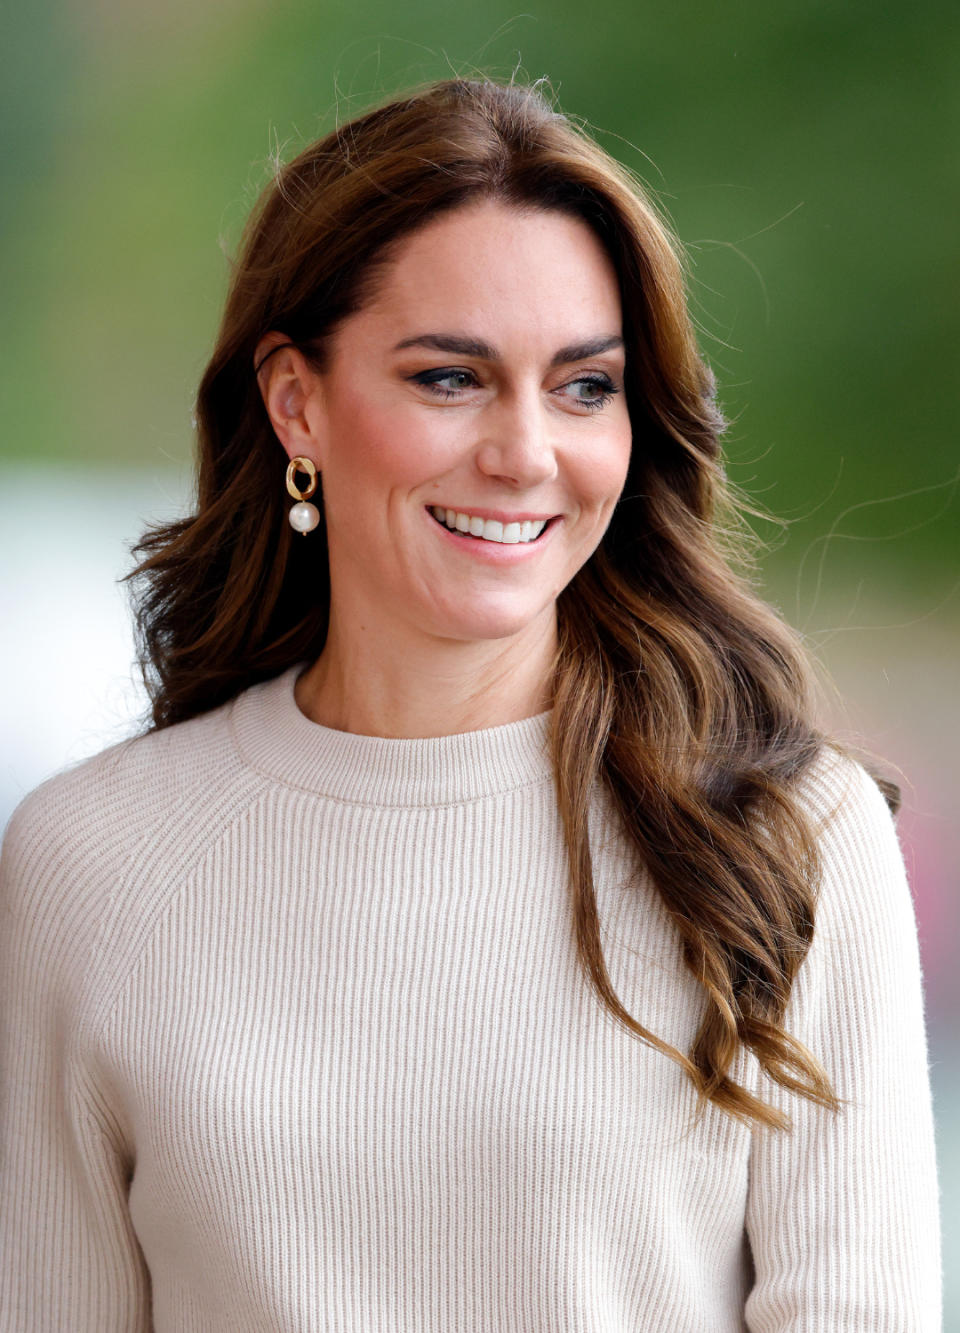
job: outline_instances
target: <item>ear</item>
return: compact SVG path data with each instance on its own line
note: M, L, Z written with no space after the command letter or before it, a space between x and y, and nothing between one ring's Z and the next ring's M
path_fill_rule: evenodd
M254 367L260 367L257 378L262 398L275 433L289 457L307 456L322 470L321 412L317 409L322 402L322 381L318 373L311 368L300 350L291 344L287 335L272 330L259 341L254 356Z

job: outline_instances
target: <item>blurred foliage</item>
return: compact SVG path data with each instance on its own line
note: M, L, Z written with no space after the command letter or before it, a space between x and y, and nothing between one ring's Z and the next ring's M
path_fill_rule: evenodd
M2 457L181 462L192 450L191 403L217 327L230 251L277 150L287 158L308 140L399 88L458 72L549 78L563 109L588 123L606 147L645 178L689 249L693 309L730 418L728 453L733 481L791 526L758 526L782 545L771 564L800 578L799 606L821 582L922 583L931 608L955 591L960 540L955 392L960 12L944 0L909 6L746 1L734 7L677 0L668 6L613 0L594 13L569 0L511 8L499 0L466 6L414 0L402 8L374 1L272 5L94 0L88 6L43 0L10 10L7 21L8 78L0 82L4 153L3 210Z

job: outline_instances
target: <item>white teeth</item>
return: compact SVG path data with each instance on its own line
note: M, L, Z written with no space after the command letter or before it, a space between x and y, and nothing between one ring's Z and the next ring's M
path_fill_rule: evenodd
M514 544L530 542L538 537L545 527L547 521L543 520L503 523L496 520L488 520L459 511L433 506L430 511L436 519L452 530L501 544Z

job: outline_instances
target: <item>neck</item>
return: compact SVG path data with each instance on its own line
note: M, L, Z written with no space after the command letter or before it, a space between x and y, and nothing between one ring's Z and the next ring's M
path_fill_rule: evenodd
M332 614L324 651L296 684L296 704L311 721L339 730L362 735L395 738L441 737L498 726L532 717L550 708L557 637L555 613L506 640L465 641L410 635L403 643L385 642L359 625L346 627Z

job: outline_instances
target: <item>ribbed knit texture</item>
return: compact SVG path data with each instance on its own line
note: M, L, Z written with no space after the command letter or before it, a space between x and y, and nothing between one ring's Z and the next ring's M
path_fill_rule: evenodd
M933 1129L915 919L893 825L875 785L850 761L824 756L804 788L819 818L826 870L815 941L794 990L787 1026L821 1058L847 1106L838 1118L776 1089L745 1056L738 1075L795 1118L794 1133L753 1132L712 1108L696 1123L694 1089L676 1064L626 1032L598 1001L576 963L567 876L547 745L549 715L451 737L402 741L345 734L311 723L296 707L296 667L202 718L117 746L38 787L12 816L2 851L2 1131L0 1328L26 1333L310 1333L787 1333L924 1333L939 1329L940 1267ZM703 995L682 965L677 934L598 792L590 820L608 970L628 1010L659 1035L687 1050L703 1010Z

